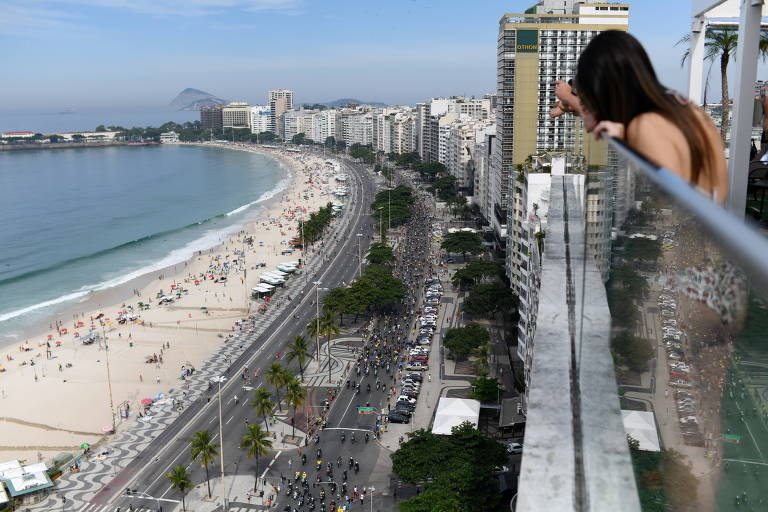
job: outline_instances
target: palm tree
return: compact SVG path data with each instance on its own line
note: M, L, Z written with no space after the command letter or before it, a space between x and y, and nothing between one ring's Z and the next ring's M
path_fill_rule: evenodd
M731 28L708 30L705 36L705 59L712 61L720 57L722 119L720 133L724 143L730 124L730 103L727 70L731 57L735 57L738 40L738 30ZM768 55L768 34L761 33L759 44L759 52L764 61ZM675 44L690 43L690 34L686 34ZM682 57L681 67L690 55L690 49L686 49Z
M339 326L335 323L334 319L334 315L330 312L325 312L320 319L320 334L326 337L328 345L330 344L330 340L332 336L338 336L340 332ZM319 357L318 360L319 363Z
M322 330L320 326L321 322L321 317L315 317L306 325L306 330L308 334L311 338L319 339L323 335ZM316 360L319 367L320 355L319 342L317 348Z
M307 392L305 388L303 388L298 380L293 379L287 383L286 394L286 400L289 405L293 407L292 432L292 438L295 434L295 427L296 411L305 401L307 397Z
M186 510L185 505L185 501L186 491L192 486L191 481L186 471L186 468L180 464L173 468L170 472L165 475L170 482L172 488L177 489L181 492L182 498L182 510Z
M254 407L258 415L262 415L265 422L265 426L268 432L268 422L267 415L271 413L275 406L274 402L271 401L271 395L269 391L263 388L260 388L255 391L255 397L251 402L251 406Z
M478 357L478 359L475 364L477 370L479 375L483 377L487 376L489 372L489 366L488 361L490 354L490 345L486 342L477 347L473 349L473 353Z
M281 400L280 397L280 388L284 386L286 382L285 377L285 370L278 362L274 362L269 367L266 374L266 379L275 389L277 396L277 406L280 411Z
M217 445L212 443L212 436L209 431L205 430L196 432L191 440L191 458L194 460L200 457L200 464L204 467L206 475L206 480L209 497L211 499L211 491L209 477L209 471L208 466L214 462L214 457L218 454L217 449Z
M295 337L295 340L288 346L287 361L290 362L297 358L302 382L303 380L303 370L304 364L309 356L308 344L303 336L300 335Z
M263 430L260 425L249 425L240 443L240 448L246 450L247 456L255 458L256 465L254 491L257 490L259 471L258 458L267 454L268 450L272 448L272 442L269 437L269 433Z

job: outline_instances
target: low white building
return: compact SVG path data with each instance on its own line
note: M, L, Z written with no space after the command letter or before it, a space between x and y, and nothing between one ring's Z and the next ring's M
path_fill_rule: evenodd
M160 134L160 142L164 144L169 144L178 143L180 139L179 138L179 134L174 131L164 132Z
M12 460L0 464L0 489L5 485L8 495L24 504L29 504L36 503L47 494L47 489L53 487L53 483L47 473L48 468L45 463L40 463L29 465L23 465L17 460ZM2 500L6 493L0 493L0 504L3 504Z

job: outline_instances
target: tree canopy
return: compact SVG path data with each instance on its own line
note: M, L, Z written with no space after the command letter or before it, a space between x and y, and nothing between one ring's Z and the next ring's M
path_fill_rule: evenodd
M498 264L494 262L482 260L472 260L464 267L457 270L452 278L453 285L460 288L476 285L484 279L493 277L499 274L500 268Z
M459 253L466 257L466 254L479 254L483 251L482 239L479 234L465 231L458 231L453 233L447 233L444 237L441 246L447 253Z
M472 350L489 341L490 337L488 330L475 322L471 322L462 327L448 329L443 340L443 344L451 351L451 355L456 359L462 359L472 352Z
M370 264L382 265L391 263L395 261L395 257L393 253L392 248L383 242L377 242L370 245L368 253L366 256L366 261Z
M494 317L497 312L513 311L517 309L518 303L518 298L510 288L499 282L493 283L479 284L470 292L464 300L462 306L463 311L472 315L480 316L490 318Z
M614 335L611 344L612 350L617 363L622 366L627 366L631 371L641 372L648 369L648 365L654 354L654 350L648 340L636 336L627 330L623 330Z
M444 164L437 162L419 162L412 164L412 168L419 173L422 177L428 181L432 181L439 176L447 173L447 168Z
M311 213L309 219L299 222L298 235L303 236L302 245L305 241L310 244L313 243L321 237L324 230L330 223L333 218L332 209L332 204L328 203L325 207L321 207L318 211Z
M354 143L349 148L349 152L350 156L354 158L358 158L362 159L365 163L369 164L373 164L376 160L376 153L368 146L364 146L358 143Z
M656 261L661 253L661 243L657 240L641 237L636 238L630 238L625 245L625 254L628 259L639 259L647 261Z
M429 188L430 192L436 194L438 198L444 201L449 201L456 197L458 192L457 187L457 179L453 176L448 175L436 178L431 184Z
M386 224L391 222L391 226L398 226L404 223L410 218L412 213L411 208L415 200L412 189L404 185L399 185L393 189L381 191L377 193L371 205L372 215L377 221L380 219Z
M493 475L494 468L504 464L508 456L503 445L484 436L467 421L453 428L450 436L435 435L422 429L410 435L410 439L391 455L394 473L405 482L426 485L423 493L400 503L400 512L490 512L498 509L500 496L497 479Z
M401 301L405 296L405 288L401 280L393 276L390 268L379 265L371 265L366 268L361 277L353 282L350 288L354 297L368 306L379 309L389 307Z
M499 397L498 393L500 389L498 379L494 378L481 377L470 382L473 388L472 392L471 392L469 397L483 402L497 402Z

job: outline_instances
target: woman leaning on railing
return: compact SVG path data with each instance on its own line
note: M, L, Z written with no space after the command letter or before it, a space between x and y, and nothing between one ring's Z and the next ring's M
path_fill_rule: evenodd
M675 92L664 87L658 80L649 58L642 46L633 36L621 31L605 31L594 37L580 56L573 85L558 80L555 92L558 99L550 114L553 118L569 111L580 115L588 132L594 132L597 138L608 136L619 139L657 165L669 169L718 202L722 202L727 196L728 186L727 169L722 141L712 121L703 111Z

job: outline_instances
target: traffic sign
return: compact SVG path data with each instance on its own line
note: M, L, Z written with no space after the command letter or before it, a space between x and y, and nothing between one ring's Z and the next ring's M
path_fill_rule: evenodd
M358 413L361 414L366 414L371 415L376 414L375 409L372 407L358 407Z

